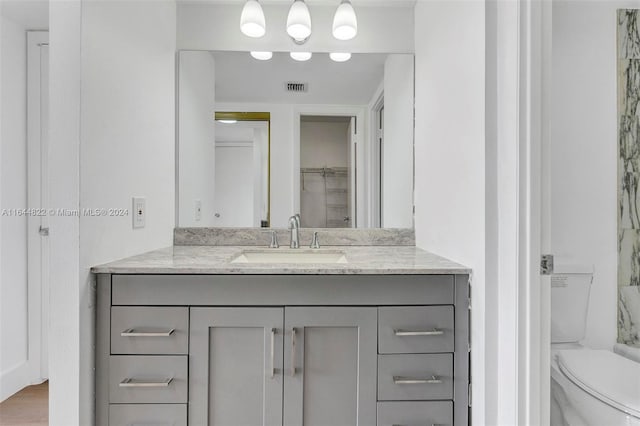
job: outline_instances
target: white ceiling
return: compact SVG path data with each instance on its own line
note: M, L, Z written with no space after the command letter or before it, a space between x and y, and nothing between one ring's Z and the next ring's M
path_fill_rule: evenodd
M387 54L354 54L350 61L342 63L333 62L326 53L315 53L310 61L304 62L295 62L287 52L276 52L270 61L259 61L252 58L248 52L213 52L215 59L216 102L312 104L362 105L368 104L377 88L381 85L384 75L384 64ZM290 93L285 90L286 82L297 82L308 83L308 93Z
M46 30L49 26L49 2L46 0L0 0L0 14L4 17L18 23L28 30Z

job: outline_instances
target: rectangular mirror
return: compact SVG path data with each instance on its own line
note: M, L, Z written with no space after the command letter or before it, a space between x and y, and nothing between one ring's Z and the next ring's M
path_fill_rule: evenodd
M177 143L177 227L286 227L288 217L300 212L302 227L327 228L413 228L414 145L414 55L366 53L331 59L329 53L313 53L307 61L294 60L288 52L274 52L268 60L258 60L250 52L212 51L180 51L177 84L178 120Z

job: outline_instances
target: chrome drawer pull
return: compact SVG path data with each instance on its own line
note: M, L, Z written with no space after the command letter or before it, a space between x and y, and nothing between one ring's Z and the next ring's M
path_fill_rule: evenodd
M126 378L119 383L119 387L144 388L164 387L168 387L174 378L169 378L156 381L142 380L130 378Z
M152 332L152 331L137 330L132 328L125 330L120 333L121 337L168 337L172 335L175 331L175 329L171 329L167 331Z
M445 331L439 329L427 330L410 330L394 329L394 334L397 336L436 336L443 335Z
M431 426L447 426L443 424L440 424L432 423ZM394 426L404 426L406 425L396 424L391 425Z
M409 384L440 384L444 382L441 379L434 375L429 378L419 377L413 377L393 376L394 384L400 385Z

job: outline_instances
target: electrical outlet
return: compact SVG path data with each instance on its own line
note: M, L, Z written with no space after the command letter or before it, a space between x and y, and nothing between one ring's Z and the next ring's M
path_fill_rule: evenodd
M202 213L202 204L201 200L195 200L195 221L201 221Z
M144 228L146 223L146 202L144 197L133 197L133 228Z

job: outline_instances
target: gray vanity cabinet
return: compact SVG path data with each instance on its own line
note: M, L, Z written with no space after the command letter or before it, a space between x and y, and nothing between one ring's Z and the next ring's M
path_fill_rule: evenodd
M236 425L374 425L376 416L376 333L377 315L376 308L348 307L289 307L284 308L191 308L190 335L189 424L219 426Z
M467 274L399 275L322 275L117 274L97 275L96 360L96 426L117 426L166 423L178 426L377 426L437 424L460 426L469 424L469 283Z

